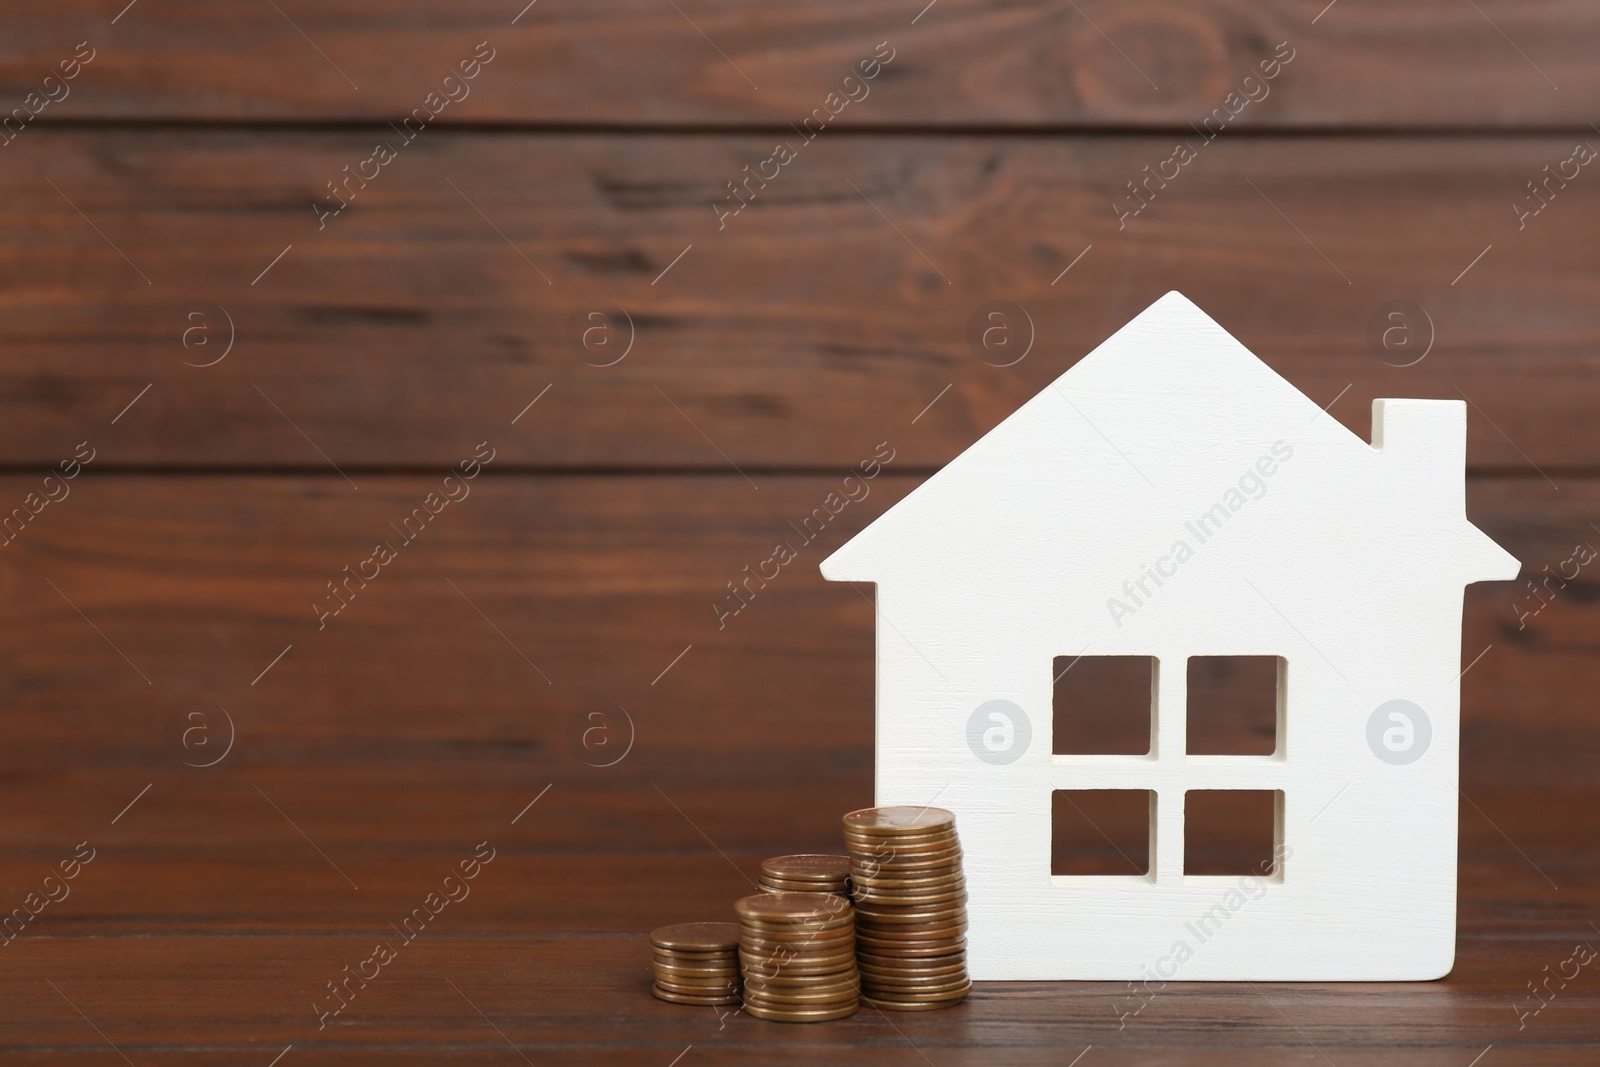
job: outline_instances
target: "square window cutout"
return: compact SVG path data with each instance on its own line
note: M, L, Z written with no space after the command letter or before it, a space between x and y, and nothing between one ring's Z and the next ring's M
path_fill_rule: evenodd
M1151 751L1157 663L1149 656L1057 656L1052 662L1053 753L1058 754L1113 754L1146 755Z
M1281 830L1282 791L1270 790L1192 790L1185 793L1184 832L1184 875L1250 875L1267 878L1275 873L1274 852Z
M1272 755L1278 750L1286 672L1285 660L1276 656L1197 656L1187 659L1186 752L1192 755Z
M1150 872L1150 846L1154 816L1155 794L1147 790L1057 790L1052 792L1051 875L1144 875Z

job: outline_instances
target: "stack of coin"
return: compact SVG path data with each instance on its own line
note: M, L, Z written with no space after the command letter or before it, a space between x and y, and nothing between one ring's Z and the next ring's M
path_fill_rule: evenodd
M739 929L736 924L725 922L693 922L662 927L652 932L654 995L662 1000L695 1005L727 1005L740 1003Z
M849 901L842 896L814 893L762 893L740 899L734 906L739 918L739 951L744 983L743 1005L746 1011L757 1018L788 1022L817 1022L847 1017L859 1009L859 977L856 964L854 915Z
M862 1000L881 1009L930 1010L958 1002L970 991L965 954L967 895L953 813L938 808L884 807L853 812L843 818L845 840L850 854L850 876L856 911L857 945Z
M848 856L801 854L767 859L761 864L760 889L765 892L818 892L847 895Z

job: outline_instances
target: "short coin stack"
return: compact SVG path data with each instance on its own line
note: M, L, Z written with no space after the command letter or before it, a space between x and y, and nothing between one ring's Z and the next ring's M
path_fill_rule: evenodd
M655 997L672 1002L699 1005L727 1005L740 1003L739 926L726 922L691 922L662 927L651 933Z
M818 892L846 895L850 860L847 856L802 854L766 859L760 866L760 889L764 892Z
M843 818L844 835L850 855L850 875L856 911L857 943L862 999L875 1007L896 1010L931 1010L959 1002L970 990L965 953L967 895L953 813L938 808L884 807L853 812Z
M852 1016L859 1008L859 980L855 950L855 921L850 902L842 896L818 893L764 892L740 899L734 906L739 919L739 952L744 982L743 1008L756 1018L787 1022L819 1022Z

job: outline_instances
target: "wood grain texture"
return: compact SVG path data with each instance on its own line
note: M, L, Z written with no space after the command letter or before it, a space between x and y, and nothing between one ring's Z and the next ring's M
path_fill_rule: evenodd
M647 805L678 822L668 833L611 840L572 855L554 846L566 823L598 817L625 827L643 798L626 789L552 791L514 827L497 788L479 783L471 761L446 758L419 779L414 769L385 779L382 792L451 813L439 832L405 832L402 813L357 799L330 769L300 766L264 785L280 799L329 789L351 798L345 818L364 826L365 842L321 840L322 826L301 824L360 884L353 890L265 804L235 810L227 800L235 783L193 775L163 781L114 828L104 822L124 797L81 788L56 794L101 851L73 882L75 890L8 946L0 1045L11 1061L117 1062L109 1042L137 1064L177 1056L201 1064L289 1055L334 1063L453 1054L511 1062L513 1041L536 1063L665 1063L692 1043L696 1062L912 1062L918 1049L936 1063L1056 1063L1092 1044L1105 1062L1202 1064L1312 1062L1406 1064L1466 1063L1492 1042L1499 1063L1586 1063L1600 1005L1585 970L1531 1017L1526 986L1569 957L1575 943L1597 940L1584 921L1600 902L1592 851L1581 847L1595 832L1593 794L1569 794L1570 815L1547 846L1549 794L1480 795L1499 828L1526 847L1562 886L1551 890L1488 823L1463 810L1463 927L1456 970L1442 982L1401 984L1182 984L1151 988L1142 1009L1123 983L981 984L959 1009L887 1021L873 1012L821 1028L784 1027L662 1004L646 991L647 929L688 916L714 918L740 894L761 855L797 847L831 847L828 835L769 825L745 846L717 838L722 825L702 822L724 857L658 797ZM345 967L363 960L438 883L447 866L486 838L497 850L463 899L450 904L323 1030L313 1004ZM688 788L673 799L697 820L729 805L716 789ZM0 868L7 893L36 880L39 866L8 857ZM838 799L826 788L796 790L791 799L806 810L825 811ZM231 830L226 844L192 839L187 833L205 822Z
M1464 656L1492 644L1466 675L1459 962L1445 982L1394 986L1171 986L1120 1030L1127 989L1105 985L987 986L958 1011L889 1022L872 1015L816 1031L734 1022L653 1002L642 985L643 933L657 923L704 915L749 889L744 879L764 854L834 847L836 816L869 798L872 607L810 571L806 554L719 632L708 601L834 486L832 477L763 475L759 491L733 476L483 476L320 632L309 599L434 485L435 476L288 477L106 475L90 467L5 550L7 716L0 884L14 908L80 840L100 850L64 899L9 945L0 1046L16 1062L122 1062L83 1016L137 1064L177 1056L201 1064L288 1053L333 1062L434 1062L445 1054L520 1062L508 1039L537 1063L666 1063L690 1045L700 1062L878 1062L923 1051L937 1063L1052 1063L1087 1046L1109 1063L1274 1064L1326 1054L1336 1063L1465 1064L1492 1042L1499 1063L1578 1064L1592 1056L1598 1005L1583 972L1520 1031L1531 983L1568 958L1600 903L1594 856L1590 692L1597 636L1588 576L1562 589L1520 632L1505 589L1469 595ZM1468 514L1535 570L1568 557L1600 503L1593 481L1474 480ZM499 850L472 889L329 1029L319 1031L312 1001L483 840ZM582 710L622 705L638 727L636 748L612 768L585 766ZM817 540L817 558L918 481L889 470ZM240 729L235 749L213 769L183 766L213 759L225 706ZM206 745L183 745L191 711L208 712ZM20 501L36 479L8 475L0 489Z
M86 40L96 58L0 150L0 492L13 508L86 439L97 459L0 554L7 637L0 645L0 890L13 908L82 840L99 855L0 957L0 1051L15 1064L301 1063L950 1064L1095 1064L1590 1064L1600 1036L1588 968L1520 1031L1515 1006L1595 930L1596 587L1587 571L1552 594L1481 586L1467 597L1464 693L1460 938L1457 971L1443 982L1398 986L1170 987L1119 1031L1125 987L988 986L958 1011L793 1029L659 1004L643 988L644 931L729 902L763 855L834 847L834 818L870 798L872 609L862 595L824 584L811 565L1165 290L1181 288L1357 433L1374 395L1471 397L1469 515L1539 574L1595 534L1593 197L1588 168L1520 231L1509 203L1590 132L1599 15L1574 2L1261 3L889 4L459 2L211 4L182 0L65 0L0 12L0 118L60 87L43 79ZM500 850L471 893L326 1031L310 1003L481 840ZM720 632L710 604L882 439L899 449L888 473ZM1270 91L1120 233L1110 201L1200 119L1284 39L1297 53ZM311 600L486 438L497 461L322 632ZM710 205L883 40L896 58L723 232ZM324 231L310 206L483 40L496 58ZM1367 349L1367 317L1395 298L1423 304L1439 338L1422 364L1391 369ZM1021 364L988 367L966 340L973 310L999 299L1025 308L1039 340ZM635 317L637 346L611 368L584 365L568 338L571 316L621 304ZM637 729L628 757L582 739L596 710L620 742L622 706ZM238 326L229 357L218 356L225 314Z
M1525 182L1571 154L1570 137L1216 140L1120 230L1112 202L1143 169L1172 155L1172 138L818 138L720 232L712 203L741 169L770 155L772 138L748 136L548 136L425 131L321 231L311 207L327 180L369 155L375 132L38 132L14 143L0 182L7 294L0 339L9 371L0 394L0 455L10 464L54 464L89 436L112 466L446 466L485 435L501 440L506 463L563 468L848 468L891 437L904 463L930 469L949 460L1162 293L1178 288L1336 418L1366 437L1373 396L1468 398L1471 468L1538 477L1600 464L1600 433L1592 416L1596 265L1588 237L1600 206L1585 170L1520 231L1510 204ZM1433 343L1416 366L1392 367L1370 347L1369 319L1396 298L1422 305ZM994 301L1013 304L1013 349L987 351L975 340ZM588 312L611 309L610 348L579 345Z
M49 20L21 7L0 19L0 39L8 42L0 76L0 97L21 101L85 38L99 53L62 102L45 110L50 119L332 120L389 118L410 112L477 43L487 40L498 54L458 107L448 107L440 121L729 125L799 121L885 40L898 54L861 106L847 106L838 121L851 125L1181 126L1214 108L1281 42L1290 41L1297 57L1248 122L1259 127L1434 126L1499 127L1558 123L1585 129L1598 79L1591 60L1600 20L1592 6L1567 0L1469 5L1436 0L1398 5L1231 1L992 5L975 0L941 0L936 6L875 0L810 4L779 12L755 0L660 5L611 0L577 6L504 0L418 0L399 7L344 0L223 8L196 0L140 3L116 17L122 4L70 0L52 6Z
M439 481L429 476L362 476L357 491L338 478L96 475L92 467L1 552L11 636L2 662L9 730L0 765L22 778L67 759L84 774L207 761L220 749L182 748L189 711L206 711L214 739L225 737L218 705L234 716L241 742L226 764L424 765L441 752L474 759L524 788L611 758L577 748L588 710L609 708L621 739L620 705L634 720L638 745L618 770L669 789L681 774L742 790L795 779L796 771L769 778L788 751L864 774L871 761L873 629L872 588L824 583L814 564L920 481L889 470L807 544L794 529L839 483L829 476L763 476L757 491L736 476L478 476L467 499L449 505L407 546L394 529ZM1463 648L1463 789L1511 789L1533 777L1550 788L1587 788L1600 725L1585 710L1600 642L1594 581L1586 568L1537 613L1518 619L1534 596L1516 582L1468 588ZM1542 483L1493 479L1470 484L1468 517L1538 574L1598 537L1586 517L1600 511L1600 482L1571 480L1558 495ZM396 545L397 556L321 630L315 603L334 604L326 585L370 557L379 539ZM719 627L716 605L737 606L727 587L785 541L799 556ZM6 500L23 500L34 480L0 478ZM736 826L748 817L735 806L717 816ZM1246 735L1243 720L1220 726ZM312 806L336 812L332 796Z

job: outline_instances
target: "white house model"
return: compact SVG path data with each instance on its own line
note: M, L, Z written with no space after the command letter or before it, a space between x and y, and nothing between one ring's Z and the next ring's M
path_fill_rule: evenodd
M968 961L975 980L1398 980L1439 978L1452 968L1455 930L1462 593L1466 583L1515 578L1520 564L1464 517L1465 407L1459 400L1375 400L1369 446L1262 362L1181 294L1168 293L823 562L826 579L877 583L876 803L947 807L957 814L969 891ZM1052 739L1053 662L1061 657L1138 656L1152 660L1150 748L1144 755L1058 754ZM1186 741L1187 660L1207 656L1277 656L1276 748L1268 755L1190 755ZM1052 793L1135 789L1150 797L1146 874L1052 875ZM1185 797L1199 790L1269 790L1276 802L1274 857L1236 875L1185 874Z

